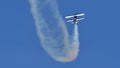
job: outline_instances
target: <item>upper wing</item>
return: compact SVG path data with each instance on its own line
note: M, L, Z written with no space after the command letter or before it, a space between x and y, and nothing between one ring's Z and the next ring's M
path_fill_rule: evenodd
M86 14L82 13L81 14L77 14L74 16L84 16Z
M77 14L69 16L64 17L66 18L70 18L76 16L84 16L86 14L82 13L81 14Z
M70 18L75 16L73 15L71 16L67 16L64 18Z
M69 20L66 22L73 22L73 20Z

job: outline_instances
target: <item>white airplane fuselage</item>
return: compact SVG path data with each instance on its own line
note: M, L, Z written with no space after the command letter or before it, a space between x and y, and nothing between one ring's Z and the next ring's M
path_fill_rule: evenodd
M76 24L78 23L78 19L77 21L78 17L76 16L74 16L73 19L73 23Z

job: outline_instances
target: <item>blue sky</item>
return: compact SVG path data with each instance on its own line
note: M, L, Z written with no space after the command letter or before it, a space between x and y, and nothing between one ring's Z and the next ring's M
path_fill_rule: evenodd
M120 30L119 32L120 26L119 28L120 22L120 16L119 1L117 0L110 0L112 1L106 0L101 0L99 1L95 0L91 1L85 0L73 0L69 1L61 0L57 1L58 3L59 8L60 12L61 13L64 20L64 16L75 13L83 12L87 15L85 15L86 19L82 21L78 24L80 36L79 35L80 43L80 50L79 55L76 60L70 63L62 63L54 61L42 48L37 35L35 26L33 18L30 11L30 5L27 0L12 0L8 1L2 0L0 3L0 9L1 7L0 14L0 68L50 68L99 68L120 68L119 63L120 65L120 53L119 55L120 49L119 51L120 45ZM69 32L72 28L72 24L66 24L68 26L68 30Z

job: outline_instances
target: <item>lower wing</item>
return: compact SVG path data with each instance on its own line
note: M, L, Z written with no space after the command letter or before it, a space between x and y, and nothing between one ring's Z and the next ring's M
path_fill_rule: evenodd
M66 22L73 22L75 20L69 20Z
M77 21L85 19L86 18L79 18L81 19L77 19Z

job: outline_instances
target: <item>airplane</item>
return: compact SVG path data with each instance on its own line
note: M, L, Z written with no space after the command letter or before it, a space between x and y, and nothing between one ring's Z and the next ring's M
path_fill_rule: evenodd
M73 20L69 20L66 22L69 22L73 24L76 24L77 25L79 20L83 20L84 18L85 17L79 18L77 17L82 16L86 15L83 13L82 13L80 14L74 14L70 16L66 16L65 18L71 18Z

